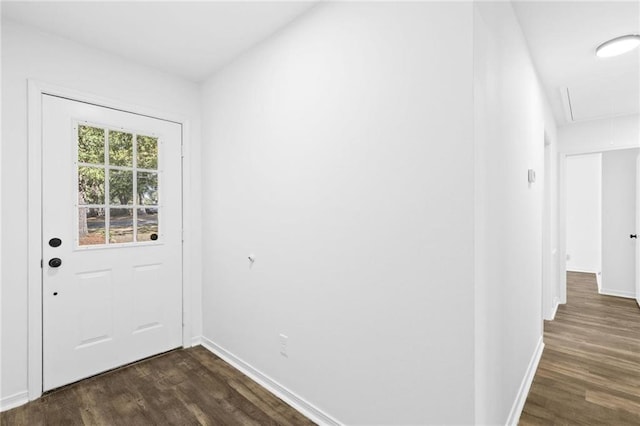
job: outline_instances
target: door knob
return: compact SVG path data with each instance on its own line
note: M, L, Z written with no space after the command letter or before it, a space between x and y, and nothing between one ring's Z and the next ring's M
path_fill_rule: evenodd
M630 238L637 239L637 234L630 234Z
M48 263L50 267L55 268L59 268L57 267L61 266L62 262L60 258L51 258Z

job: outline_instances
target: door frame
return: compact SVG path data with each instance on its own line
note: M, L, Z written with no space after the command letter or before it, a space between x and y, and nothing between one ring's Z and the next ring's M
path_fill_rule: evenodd
M635 209L636 207L635 215L636 235L640 229L640 152L636 159L636 202ZM636 290L635 299L639 308L640 306L640 246L636 238L635 256L634 257L636 262L635 279L635 292Z
M560 273L559 290L559 304L567 304L567 278L566 280L567 270L566 261L567 249L566 245L567 229L566 217L567 211L566 199L567 195L566 178L567 157L578 155L602 153L611 151L640 148L640 145L632 145L630 146L620 146L604 147L589 149L574 149L563 151L558 153L558 195L559 199L558 208L558 235L559 257L559 263L558 268Z
M194 239L190 238L193 222L184 218L193 216L192 200L194 196L186 178L191 169L190 152L191 133L190 120L183 117L137 105L103 97L35 80L28 79L28 220L27 233L28 255L28 387L29 401L39 398L43 392L43 346L42 305L43 307L42 228L42 96L46 94L95 105L176 123L181 125L182 162L181 166L182 222L182 347L192 347L193 323L192 319L191 298L193 283L193 278L190 271L198 266L192 259L195 252Z

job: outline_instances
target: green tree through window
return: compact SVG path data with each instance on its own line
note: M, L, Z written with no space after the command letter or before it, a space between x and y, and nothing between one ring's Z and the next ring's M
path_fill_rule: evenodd
M78 128L78 191L80 244L103 244L111 242L126 242L133 241L136 218L140 213L140 223L145 223L145 229L157 232L157 207L149 210L148 206L158 206L158 139L154 137L100 128L81 124ZM129 216L130 220L112 220L106 224L107 211L120 218ZM149 239L149 235L138 233L138 238ZM144 206L145 209L137 210L136 206ZM134 195L134 178L137 190ZM108 194L104 193L108 186ZM118 209L108 209L113 206ZM112 235L125 236L121 238ZM153 212L151 216L146 212Z

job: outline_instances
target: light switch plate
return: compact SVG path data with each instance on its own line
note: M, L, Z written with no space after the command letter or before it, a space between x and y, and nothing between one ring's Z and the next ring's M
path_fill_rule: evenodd
M528 169L528 182L531 183L535 183L536 179L536 174L534 169Z

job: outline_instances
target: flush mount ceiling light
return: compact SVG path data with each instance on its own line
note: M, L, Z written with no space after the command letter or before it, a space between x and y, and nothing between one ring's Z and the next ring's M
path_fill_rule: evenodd
M615 38L604 43L597 47L596 54L598 57L605 58L621 55L632 50L640 45L640 35L627 35Z

